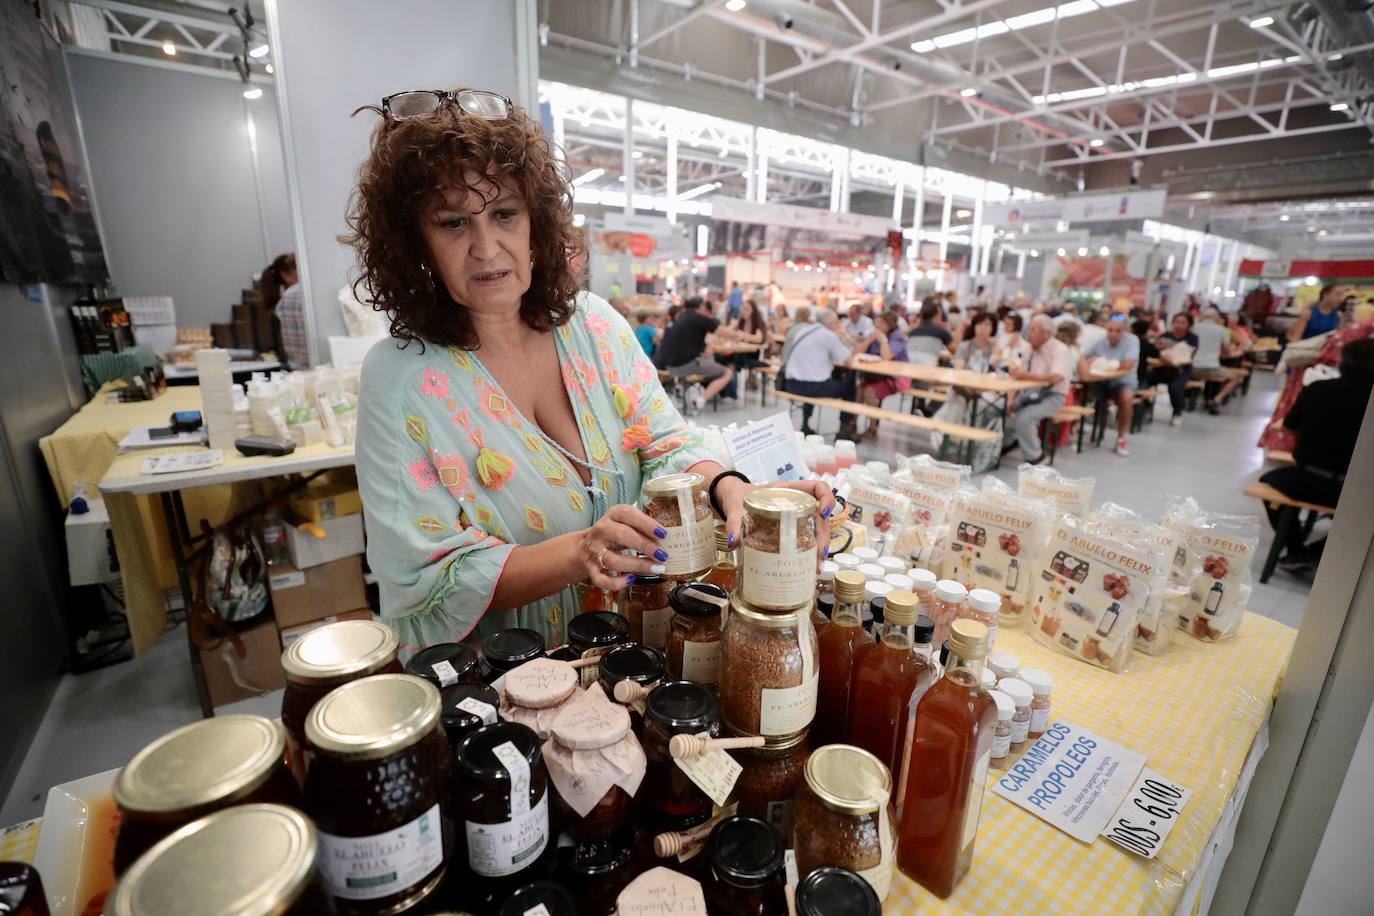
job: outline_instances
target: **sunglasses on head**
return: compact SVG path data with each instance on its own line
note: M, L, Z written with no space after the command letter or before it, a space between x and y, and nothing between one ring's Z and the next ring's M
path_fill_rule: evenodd
M463 113L486 120L496 121L505 120L513 114L513 102L507 97L491 91L466 89L461 91L443 90L408 90L384 97L381 101L380 111L388 120L397 122L419 118L433 117L447 104L455 104ZM363 106L358 112L365 108L376 110L373 106Z

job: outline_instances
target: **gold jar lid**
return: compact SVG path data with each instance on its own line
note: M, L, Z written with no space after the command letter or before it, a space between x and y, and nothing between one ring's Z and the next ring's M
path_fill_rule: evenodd
M777 736L764 736L765 743L761 746L737 749L733 752L748 757L774 758L788 755L801 750L809 735L809 726L796 734ZM736 737L755 737L725 725L724 730L727 736Z
M913 592L901 589L894 589L888 593L885 599L884 616L885 621L900 626L915 626L919 614L919 606L917 597Z
M403 674L382 674L363 678L343 685L330 692L313 707L305 722L305 734L313 749L319 753L351 759L375 759L388 756L417 743L437 727L441 711L441 695L438 689L425 679Z
M835 574L833 590L836 601L843 603L850 603L863 602L865 595L866 577L855 569L842 569Z
M650 498L675 496L679 489L686 488L696 491L701 490L705 487L706 483L704 476L694 472L681 472L661 475L643 483L643 493Z
M279 805L257 804L232 807L188 824L157 843L128 869L110 896L105 911L110 916L146 916L150 914L176 914L180 916L281 916L296 902L313 877L318 839L312 822L297 810Z
M394 660L400 642L394 630L379 621L338 621L311 630L296 640L282 654L282 664L287 680L300 684L325 685L357 677L379 669Z
M165 814L184 814L206 805L230 803L261 787L283 759L286 741L284 729L273 721L254 715L227 715L195 722L158 738L138 752L120 772L113 789L114 802L124 811L150 815Z
M989 652L989 631L986 625L978 621L967 618L955 619L951 627L949 642L951 652L966 660L976 660L984 658Z
M833 744L823 746L815 750L808 759L805 769L805 778L809 788L823 804L832 809L846 814L861 815L874 813L879 810L878 794L891 796L891 777L887 767L870 752L850 745Z
M744 499L744 507L747 513L759 517L771 519L780 519L785 513L790 512L800 519L811 516L817 511L818 505L813 497L799 490L781 487L767 487L751 491Z
M730 615L732 619L736 616L753 626L763 628L778 628L797 627L804 614L809 620L811 604L803 605L801 608L778 612L765 611L754 606L737 594L733 592L730 597Z

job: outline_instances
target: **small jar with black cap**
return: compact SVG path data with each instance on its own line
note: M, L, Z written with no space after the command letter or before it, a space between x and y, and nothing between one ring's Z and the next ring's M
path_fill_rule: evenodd
M603 839L587 840L561 846L557 852L556 879L571 892L580 903L580 912L586 916L610 916L615 913L617 897L628 884L632 876L633 832L626 831Z
M674 613L671 626L667 656L669 675L673 680L686 680L708 685L716 685L719 675L721 624L722 613L729 608L729 595L720 586L703 583L684 583L675 587L670 594L669 601Z
M579 916L580 911L575 898L569 890L561 885L552 881L538 880L529 883L515 890L501 905L497 916L530 916L534 914L541 916Z
M647 760L646 773L638 795L665 829L679 829L712 812L712 800L676 764L670 753L669 742L674 735L682 734L718 736L720 731L720 707L715 694L706 686L686 681L670 681L659 684L647 698L642 744Z
M633 582L620 592L616 608L627 622L629 631L628 637L630 642L642 644L661 650L666 649L672 616L672 610L669 604L669 596L676 582L663 576L647 575L636 575Z
M455 760L458 779L455 786L460 858L478 879L491 879L480 891L500 899L525 882L520 873L541 864L550 840L548 779L537 735L529 727L515 722L503 721L477 729L459 743Z
M492 683L505 674L528 661L544 655L546 647L542 635L531 629L511 628L493 633L483 639L481 649L485 668L484 679L487 683Z
M612 646L628 642L628 622L620 614L606 611L599 611L580 614L571 618L567 624L567 634L570 648L575 658L582 658L594 650L606 651Z
M715 916L782 916L788 912L784 893L785 877L784 868L785 840L775 829L757 818L732 815L719 821L712 831L705 848L706 864L702 881L702 886L708 912Z
M484 683L459 683L441 689L441 707L440 721L451 748L455 753L458 745L464 737L482 726L496 723L499 719L499 695L495 689Z
M455 643L440 643L424 648L411 657L405 666L406 673L426 679L440 689L461 683L482 683L481 666L476 652L467 646Z
M616 685L623 681L635 684L647 691L667 678L667 663L664 654L659 650L639 644L632 643L615 646L601 657L598 668L598 684L608 699L616 700ZM636 736L642 738L644 699L627 703L631 713L631 727Z
M795 892L796 916L880 916L882 912L882 905L871 885L856 873L848 869L836 867L823 867L814 870L799 882Z

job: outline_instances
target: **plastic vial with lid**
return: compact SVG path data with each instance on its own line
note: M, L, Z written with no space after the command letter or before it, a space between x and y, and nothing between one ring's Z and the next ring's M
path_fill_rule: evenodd
M890 556L882 556L875 561L879 566L883 568L885 574L905 574L908 568L907 564L898 557Z
M980 674L982 688L990 691L996 687L997 681L997 676L992 671L985 667Z
M967 603L958 616L978 621L988 627L989 635L989 646L994 645L998 629L998 613L1002 603L1000 595L988 589L975 588L968 593Z
M827 560L821 564L818 576L817 588L819 594L829 594L833 592L833 587L834 577L841 567L835 562L831 560Z
M996 703L997 719L991 750L990 766L1005 768L1009 759L1013 725L1012 721L1015 711L1015 704L1008 694L1000 690L991 690L991 695Z
M936 627L933 639L934 644L941 646L949 637L951 627L967 599L967 591L964 586L954 580L944 579L937 582L934 592L935 603L927 614L932 617Z
M1033 700L1033 691L1027 683L1017 678L1006 678L998 682L998 690L1010 697L1015 705L1015 711L1012 718L1011 751L1020 754L1025 748L1027 743L1031 716L1031 704Z
M1020 669L1019 662L1011 653L1001 652L994 652L987 657L986 668L992 670L998 680L1005 678L1016 678L1020 676Z
M905 574L890 573L884 576L883 581L895 590L914 592L913 584L909 578Z
M845 468L854 466L857 462L857 446L853 440L843 439L836 439L833 448L836 455L838 468Z
M880 556L879 551L874 548L865 546L861 547L857 547L850 551L853 555L859 558L861 563L876 563Z
M857 567L857 571L864 575L867 580L874 581L881 581L886 573L881 566L872 562L864 562Z
M1043 670L1030 668L1021 671L1019 676L1022 681L1031 687L1033 695L1028 735L1031 740L1038 738L1048 728L1051 706L1051 696L1053 684L1051 676Z
M852 569L857 569L859 565L863 562L860 558L851 553L846 552L833 555L828 562L834 562L839 570Z

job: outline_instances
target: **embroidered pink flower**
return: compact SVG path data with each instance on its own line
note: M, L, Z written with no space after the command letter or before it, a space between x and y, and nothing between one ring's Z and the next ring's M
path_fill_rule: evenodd
M511 427L518 426L520 421L518 412L512 403L500 389L488 383L485 379L478 377L475 381L479 408L490 418Z
M610 374L614 372L616 360L615 354L610 350L602 348L599 352L600 360L606 373Z
M635 360L633 370L635 380L641 383L647 383L657 378L657 371L647 359L640 358Z
M462 500L472 499L474 494L471 488L470 472L460 454L456 451L445 455L435 450L431 456L432 463L437 473L437 481L446 488L455 499Z
M579 355L574 353L571 357L578 382L584 390L590 391L597 385L598 374L594 365L583 358Z
M439 483L439 477L434 467L427 458L418 458L407 467L408 472L420 490L424 492L434 485Z
M432 368L424 368L422 375L422 380L420 388L421 393L427 395L442 399L447 399L449 395L449 389L447 377L441 372Z
M599 339L604 338L610 329L610 324L606 317L599 314L594 313L587 315L585 322L585 326L593 335Z
M641 420L623 429L621 444L622 450L626 452L633 452L645 447L653 440L646 421Z

